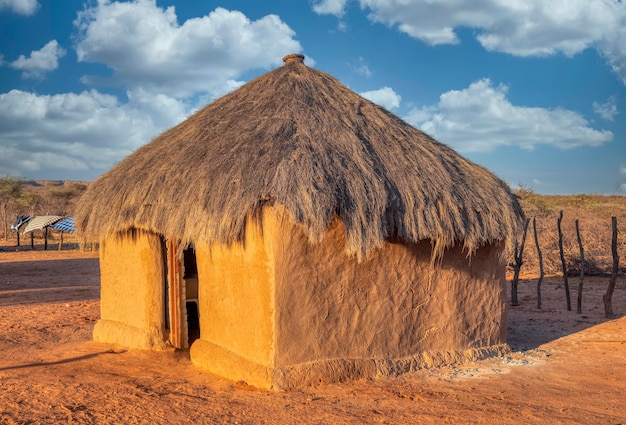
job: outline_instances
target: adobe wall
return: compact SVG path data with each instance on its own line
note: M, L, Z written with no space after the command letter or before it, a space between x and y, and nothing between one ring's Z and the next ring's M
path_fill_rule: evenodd
M284 388L325 381L329 382L381 375L393 375L425 367L472 359L505 349L506 333L506 308L504 267L497 258L502 246L489 246L479 249L470 260L458 247L446 251L439 267L431 267L431 246L429 242L408 245L388 242L360 263L344 254L345 240L343 223L336 222L319 245L310 245L301 226L293 224L265 219L264 228L276 227L272 240L276 257L276 346L273 385Z
M196 257L198 268L198 298L200 314L200 338L193 343L190 349L191 360L196 365L219 375L236 380L244 380L250 384L267 388L271 386L270 370L273 364L274 348L274 256L261 237L260 229L253 225L248 225L246 231L246 243L229 246L214 245L211 247L196 245Z
M263 239L259 227L248 224L245 243L229 246L196 247L198 270L201 337L192 344L190 351L192 361L195 365L227 378L267 388L293 388L321 382L336 382L367 377L396 375L425 367L468 361L506 351L506 307L504 267L499 261L500 245L482 247L470 259L457 247L446 251L440 265L432 267L430 242L409 245L388 242L360 263L346 256L343 224L336 221L320 244L310 244L301 226L295 225L281 212L266 208L263 217Z
M130 232L101 241L100 248L101 292L101 319L96 323L93 334L94 340L101 342L120 344L128 347L145 349L165 347L164 298L164 273L165 267L160 238L156 235L141 231Z

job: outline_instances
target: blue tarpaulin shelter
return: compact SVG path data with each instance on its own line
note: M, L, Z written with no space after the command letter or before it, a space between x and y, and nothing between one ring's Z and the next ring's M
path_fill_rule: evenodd
M63 232L74 233L74 218L72 217L68 217L51 225L50 227L55 230Z

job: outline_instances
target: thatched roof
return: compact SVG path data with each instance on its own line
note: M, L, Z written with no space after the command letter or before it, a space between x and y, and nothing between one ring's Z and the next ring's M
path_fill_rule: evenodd
M282 66L259 77L210 104L140 148L91 184L81 200L75 215L77 228L87 238L95 240L132 228L144 229L186 243L230 243L243 237L246 220L256 217L264 205L281 205L307 229L312 243L320 240L330 222L337 216L345 223L349 252L360 256L389 239L411 242L430 240L441 249L460 242L470 251L486 243L505 241L509 247L522 213L519 205L506 184L484 168L467 160L449 148L347 88L330 75L306 66L301 55L289 55Z

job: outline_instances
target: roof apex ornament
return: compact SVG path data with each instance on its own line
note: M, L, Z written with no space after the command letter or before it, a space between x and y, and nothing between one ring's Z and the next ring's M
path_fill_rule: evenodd
M284 64L295 63L303 63L305 56L301 54L291 54L284 56L283 59Z

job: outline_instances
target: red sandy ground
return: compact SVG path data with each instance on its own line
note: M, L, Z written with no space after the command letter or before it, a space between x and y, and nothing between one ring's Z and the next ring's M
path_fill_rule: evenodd
M160 352L128 351L121 347L90 342L91 332L99 314L99 274L97 253L74 251L0 252L0 424L42 424L61 423L84 424L224 424L548 424L626 424L626 279L620 275L612 302L618 319L605 321L602 300L609 277L586 277L583 295L583 315L575 314L577 278L570 278L574 311L566 311L562 278L548 278L543 285L544 309L536 309L535 280L529 279L520 282L519 297L522 305L509 310L509 340L512 350L509 355L460 366L420 371L391 379L379 379L310 387L299 391L279 392L262 391L242 383L233 383L196 369L191 365L186 352L168 351Z

